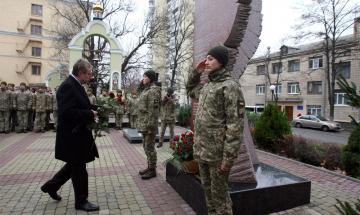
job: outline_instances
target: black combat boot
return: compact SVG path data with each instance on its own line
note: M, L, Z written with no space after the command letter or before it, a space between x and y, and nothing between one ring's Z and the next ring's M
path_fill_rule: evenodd
M156 168L149 168L149 169L146 173L141 176L141 177L143 180L152 179L150 178L156 177Z
M145 174L149 171L149 167L145 168L147 169L141 170L139 171L139 175L141 175L141 176Z

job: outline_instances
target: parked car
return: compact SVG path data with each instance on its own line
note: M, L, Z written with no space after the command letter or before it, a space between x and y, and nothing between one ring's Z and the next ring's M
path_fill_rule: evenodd
M310 115L301 115L303 116L296 117L292 122L293 125L298 128L305 127L322 129L320 130L325 131L334 130L337 131L342 130L341 125L338 123L333 121L329 121L329 120L325 118L320 116Z

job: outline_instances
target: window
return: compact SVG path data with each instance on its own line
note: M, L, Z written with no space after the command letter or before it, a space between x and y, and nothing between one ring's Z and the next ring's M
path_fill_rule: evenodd
M32 47L32 56L40 57L41 55L41 48L39 47Z
M334 101L334 105L349 105L350 102L349 101L347 97L345 96L346 94L342 92L335 92Z
M282 90L282 85L280 84L275 84L275 89L274 94L281 94Z
M321 111L322 113L321 106L322 105L307 105L307 114L311 115L320 116L321 116Z
M346 79L350 79L351 70L350 67L351 66L350 62L343 62L336 64L336 75L339 76L337 75L341 75Z
M265 85L256 85L256 95L264 95L265 93Z
M31 7L31 14L37 16L42 16L42 5L32 4Z
M298 94L300 93L299 82L291 82L293 83L288 83L288 94Z
M309 68L314 69L322 68L323 66L323 61L322 57L312 57L314 58L310 58L309 61Z
M266 68L265 65L258 65L257 68L257 75L264 75L265 73Z
M42 27L39 25L31 25L31 34L34 35L41 35L42 33Z
M320 81L310 81L312 82L308 82L307 90L308 94L322 94L322 82Z
M300 60L296 59L298 60L292 60L288 62L288 70L289 72L293 72L300 71Z
M39 75L37 76L41 75L41 65L32 65L32 75Z
M278 62L280 63L273 63L272 66L272 73L275 74L282 73L282 63Z

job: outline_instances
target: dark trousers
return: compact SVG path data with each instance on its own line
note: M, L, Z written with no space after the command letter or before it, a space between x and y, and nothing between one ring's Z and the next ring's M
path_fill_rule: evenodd
M88 176L85 163L77 164L70 163L66 163L54 176L51 180L47 181L43 186L44 190L48 192L57 192L63 184L64 184L71 178L73 185L75 197L75 205L79 205L84 203L87 201L88 193Z

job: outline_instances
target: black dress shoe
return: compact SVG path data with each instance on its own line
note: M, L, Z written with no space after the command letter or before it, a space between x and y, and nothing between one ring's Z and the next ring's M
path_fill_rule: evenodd
M55 200L60 201L62 199L60 195L56 194L58 193L56 192L47 191L43 186L41 188L42 192L47 193L48 193L51 198Z
M89 202L85 202L85 203L79 205L75 205L75 208L78 210L82 210L87 212L92 211L97 211L99 210L99 206L96 205Z

